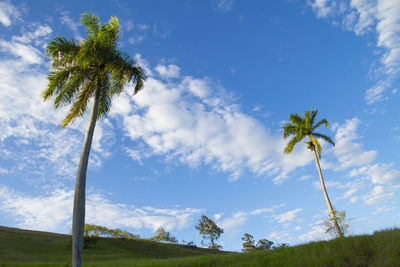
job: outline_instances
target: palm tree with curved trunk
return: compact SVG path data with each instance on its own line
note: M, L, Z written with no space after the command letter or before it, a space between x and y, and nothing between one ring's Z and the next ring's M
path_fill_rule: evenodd
M76 180L74 200L72 230L72 259L74 267L82 265L82 258L83 236L85 220L85 195L87 167L96 121L107 114L111 106L112 99L120 94L128 83L135 84L133 95L139 92L143 87L146 77L141 67L125 53L121 52L117 47L117 42L119 38L119 25L117 17L112 17L107 23L102 25L98 17L90 13L83 13L80 20L86 27L88 35L84 40L67 39L63 37L57 37L46 46L46 55L52 59L52 63L48 77L48 87L41 93L44 101L54 98L54 109L64 106L72 106L62 122L61 127L67 126L77 118L83 116L91 99L93 99L88 128L86 132L80 159Z
M321 146L317 138L324 140L333 145L335 145L331 138L315 131L318 127L324 124L327 128L329 126L329 122L325 118L316 123L315 124L315 120L318 110L312 111L311 109L308 111L306 111L303 118L297 114L291 114L289 120L290 122L283 126L283 136L286 140L289 136L293 136L291 140L288 143L284 150L285 154L290 154L292 152L295 145L308 136L309 141L304 143L308 144L307 148L311 150L314 154L317 167L319 174L321 184L326 202L339 237L343 237L343 234L338 224L337 219L326 189L319 162L319 160L321 157Z

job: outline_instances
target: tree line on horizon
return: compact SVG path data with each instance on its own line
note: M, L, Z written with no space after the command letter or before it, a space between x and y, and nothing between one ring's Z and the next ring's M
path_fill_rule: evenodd
M48 87L41 93L44 101L54 99L54 109L70 105L70 109L62 122L61 127L67 126L86 113L90 100L93 99L89 121L83 144L77 173L73 208L72 231L72 267L81 267L85 229L86 176L89 157L96 123L100 118L105 117L110 109L113 98L120 95L128 84L134 84L133 96L141 91L147 78L142 67L138 64L126 53L118 50L118 41L121 37L118 19L112 16L107 24L102 24L97 16L91 13L82 13L81 18L82 24L86 26L87 36L79 40L73 38L68 40L64 37L57 37L46 46L46 54L52 61L48 78ZM330 214L331 232L334 228L337 235L343 238L343 230L339 224L338 219L339 214L333 207L326 190L319 162L321 155L321 147L318 138L335 145L331 138L315 131L321 125L329 126L329 122L325 119L315 123L315 119L318 111L309 109L302 117L294 113L290 115L289 123L283 126L283 139L293 136L283 152L290 154L297 143L308 137L307 148L313 151L324 195ZM196 226L208 246L214 248L220 248L216 241L224 231L204 214ZM252 242L252 235L244 236L249 247L266 246L272 241L261 239L255 246ZM160 230L159 240L163 241L174 240L172 236L168 236Z

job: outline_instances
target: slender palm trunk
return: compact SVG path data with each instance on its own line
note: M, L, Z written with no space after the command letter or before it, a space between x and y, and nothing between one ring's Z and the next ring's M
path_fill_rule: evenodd
M77 175L75 188L74 203L73 211L72 234L72 263L73 267L82 267L83 238L85 219L85 199L86 177L88 162L95 126L96 125L99 102L99 90L96 90L94 101L91 112L89 124L85 137L81 154Z
M337 232L339 236L339 237L343 237L343 234L338 224L336 216L333 209L328 195L326 189L322 174L318 158L315 146L312 150L313 150L319 174L321 184L326 202L331 214L331 217L333 221Z

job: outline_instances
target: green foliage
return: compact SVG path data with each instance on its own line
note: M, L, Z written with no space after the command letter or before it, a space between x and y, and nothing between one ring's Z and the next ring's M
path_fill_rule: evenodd
M314 151L315 148L320 159L321 155L321 146L317 138L320 138L334 145L335 144L330 137L319 133L314 130L324 123L327 128L329 126L329 122L325 119L323 119L317 123L314 123L318 110L313 111L311 110L306 111L303 118L299 115L294 113L290 115L289 120L290 122L283 126L283 134L284 140L291 136L293 136L291 140L288 143L284 150L285 154L290 154L296 144L308 136L309 137L308 148Z
M85 224L84 232L84 236L95 237L109 237L125 239L139 239L140 237L139 235L130 233L126 231L122 231L122 230L118 228L114 229L106 228L108 227L99 226L92 224Z
M346 218L346 211L340 211L340 212L335 209L334 210L334 218L333 218L330 213L329 215L325 220L324 222L325 232L330 234L336 237L340 237L339 233L336 230L336 228L334 223L335 217L337 221L340 229L343 234L343 235L347 233L349 225L349 219Z
M256 249L261 250L270 250L272 248L273 242L269 240L265 239L261 239L257 242Z
M203 238L202 244L204 245L204 240L210 240L210 242L207 247L214 249L218 249L222 248L222 245L216 244L215 241L220 238L221 234L224 232L223 229L218 227L215 223L215 222L210 219L206 216L202 215L201 219L200 219L198 224L194 227L199 231Z
M126 53L122 52L117 49L117 42L119 38L119 25L117 17L112 17L107 24L101 24L99 18L91 13L84 13L81 17L81 21L86 27L88 33L87 37L80 41L74 39L68 40L63 37L57 37L46 46L46 55L52 59L52 63L48 77L49 82L47 88L42 92L43 100L49 100L52 96L56 96L54 102L54 108L58 108L66 105L72 105L67 115L62 123L62 128L73 122L76 118L84 115L90 98L96 95L99 99L99 106L97 119L107 114L110 108L112 99L115 95L119 95L123 91L126 84L131 82L135 83L134 95L141 90L146 77L141 67L136 64Z
M253 236L247 233L246 232L242 238L241 239L245 242L242 244L243 248L242 250L244 251L248 251L254 249L255 249L254 241L255 243Z
M156 231L156 235L153 237L149 239L152 240L160 242L175 243L177 243L178 242L176 238L170 233L163 228L164 227L159 227Z

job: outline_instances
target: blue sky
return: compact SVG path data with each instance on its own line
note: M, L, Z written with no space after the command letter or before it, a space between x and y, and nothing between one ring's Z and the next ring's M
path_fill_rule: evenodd
M400 56L400 3L396 0L361 0L343 1L323 0L251 1L227 0L189 1L41 1L34 4L28 1L0 1L0 225L65 233L70 231L74 182L82 143L88 120L87 115L64 130L59 127L67 109L54 111L50 102L43 103L39 95L47 84L46 77L51 63L44 55L44 46L56 36L79 39L85 36L85 30L78 18L85 11L96 13L105 24L111 16L118 16L121 28L120 49L126 51L144 67L149 77L142 92L132 98L132 85L114 101L109 116L97 124L89 165L86 222L126 230L146 238L151 237L158 226L166 227L178 240L195 241L199 246L201 238L193 227L204 213L225 230L220 242L226 250L240 250L244 233L251 233L256 239L267 238L276 243L296 244L330 238L323 230L322 222L328 215L312 153L301 142L290 156L282 154L285 144L281 128L292 112L302 114L310 108L319 110L319 118L327 118L332 125L320 130L334 139L336 147L323 143L322 168L331 200L337 209L346 211L350 220L349 234L371 233L375 230L399 226L400 152L399 88Z

